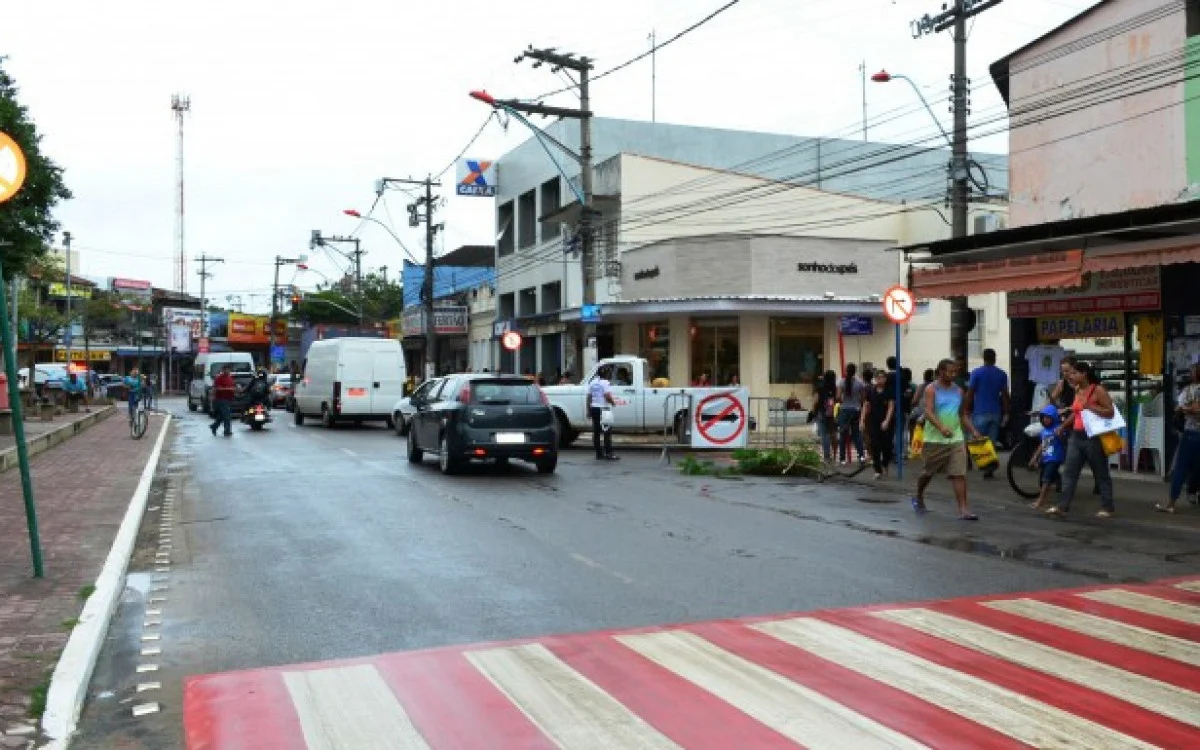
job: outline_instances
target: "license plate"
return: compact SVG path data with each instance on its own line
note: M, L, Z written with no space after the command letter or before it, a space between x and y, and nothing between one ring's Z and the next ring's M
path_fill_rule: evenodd
M499 444L504 444L525 443L525 437L524 433L497 433L495 441Z
M348 388L348 395L352 397L362 397L367 395L367 388Z
M261 414L256 414L255 417L255 421L265 421L265 415Z

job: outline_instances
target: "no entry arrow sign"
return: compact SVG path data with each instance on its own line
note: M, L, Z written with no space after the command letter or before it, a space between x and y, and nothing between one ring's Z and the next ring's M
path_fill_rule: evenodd
M904 287L896 285L890 288L884 294L882 303L885 316L892 322L896 324L903 324L912 318L916 309L915 299L911 291Z
M702 398L694 408L694 427L692 433L691 448L722 448L745 447L748 439L747 415L748 390L743 389L708 394Z

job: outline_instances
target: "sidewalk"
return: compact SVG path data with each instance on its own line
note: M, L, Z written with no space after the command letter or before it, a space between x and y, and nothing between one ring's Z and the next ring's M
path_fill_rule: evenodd
M116 408L109 406L92 406L89 413L81 409L77 414L65 413L48 422L35 418L30 419L27 413L23 423L28 452L31 457L60 443L69 440L103 420L112 417L116 412ZM15 436L11 435L0 435L0 473L17 469Z
M32 458L31 467L45 566L45 579L34 579L19 471L0 473L0 748L19 745L4 733L16 726L35 725L44 697L50 674L104 562L164 420L155 416L143 440L131 440L126 419L107 418L74 438ZM51 426L64 424L62 417Z

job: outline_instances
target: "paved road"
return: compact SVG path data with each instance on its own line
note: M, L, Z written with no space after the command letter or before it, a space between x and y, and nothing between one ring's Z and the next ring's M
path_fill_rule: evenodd
M234 438L212 438L198 415L180 419L169 462L177 494L168 528L173 545L157 582L135 574L91 691L81 747L182 747L182 682L187 676L451 645L869 604L1076 586L1103 579L1200 572L1192 557L1168 565L1161 551L1199 545L1154 528L1065 526L997 513L971 528L944 512L916 519L897 498L858 489L761 480L734 481L682 476L650 454L629 454L619 464L596 463L585 450L564 456L557 474L545 478L520 465L499 471L483 468L460 477L441 477L432 462L414 468L404 458L404 440L381 428L296 428L285 418L261 435L236 427ZM158 713L134 719L130 708L155 703ZM161 640L142 642L145 632Z

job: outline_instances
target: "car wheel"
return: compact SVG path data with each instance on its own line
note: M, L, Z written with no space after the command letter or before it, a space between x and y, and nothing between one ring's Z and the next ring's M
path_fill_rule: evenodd
M304 422L304 416L297 408L294 412L294 424L297 426L303 426Z
M557 454L552 454L536 461L535 465L539 474L550 474L555 471L557 464Z
M423 456L423 451L417 446L415 432L410 432L407 439L407 453L409 462L415 464L421 463Z
M197 412L198 408L197 404L189 397L187 401L187 405L190 412Z
M556 412L556 420L558 428L559 447L564 448L568 448L577 440L579 433L573 430L565 415L561 412Z
M332 429L334 427L335 423L333 416L327 406L322 406L321 417L321 421L323 426L328 429Z
M450 452L447 438L444 434L441 438L439 446L439 468L444 475L452 475L458 473L459 469L459 462L453 458Z
M405 421L402 414L397 412L392 416L391 425L394 429L397 435L403 437L407 432Z
M250 426L253 431L260 431L264 429L265 425L262 423L256 422L252 422Z

